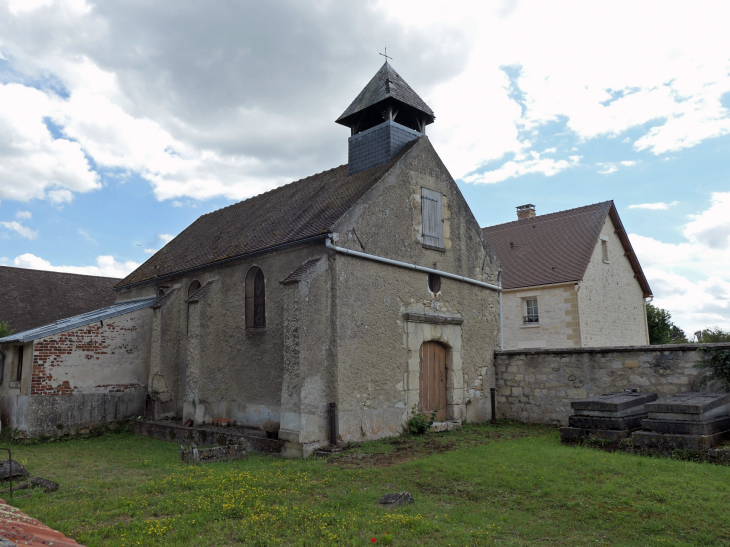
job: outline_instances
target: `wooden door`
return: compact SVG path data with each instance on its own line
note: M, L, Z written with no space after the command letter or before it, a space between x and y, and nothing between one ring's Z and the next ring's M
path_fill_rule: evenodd
M443 421L446 417L446 348L437 342L424 342L420 349L420 384L419 411L427 413L437 410L436 421Z

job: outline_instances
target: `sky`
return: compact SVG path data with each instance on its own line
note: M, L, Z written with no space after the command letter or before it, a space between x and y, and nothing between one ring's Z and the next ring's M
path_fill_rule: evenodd
M652 289L655 305L671 311L673 321L689 334L711 325L730 329L730 42L727 37L729 2L614 2L328 0L259 2L174 0L107 2L88 0L0 0L0 265L120 277L132 271L199 216L286 183L346 163L349 129L333 123L384 62L379 54L386 46L392 65L437 114L427 133L483 227L517 219L514 207L530 202L543 214L613 199Z

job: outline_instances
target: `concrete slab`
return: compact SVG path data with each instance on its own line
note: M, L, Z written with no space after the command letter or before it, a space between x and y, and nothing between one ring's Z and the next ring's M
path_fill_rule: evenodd
M710 435L730 430L730 417L726 416L722 416L716 419L707 421L680 421L676 420L644 419L641 421L642 429L660 433L690 435Z
M595 439L612 442L618 441L631 437L631 431L627 430L612 430L590 429L586 429L574 427L564 427L560 428L561 442L568 443L577 442L589 439Z
M651 449L655 448L664 449L691 449L700 450L712 448L724 439L728 437L728 432L722 432L711 435L696 435L666 434L654 432L642 431L636 431L632 435L635 447Z
M578 416L574 415L570 416L568 421L570 427L586 429L621 430L635 430L641 428L642 422L646 415L642 413L637 415L620 417L594 416Z
M638 414L645 412L644 405L657 399L657 394L644 392L619 392L615 393L609 393L570 402L575 415L592 416L603 416L620 417Z
M646 410L650 418L657 418L662 419L661 414L678 415L676 416L691 415L702 415L706 418L727 414L730 409L730 393L681 393L666 397L654 402L647 403Z

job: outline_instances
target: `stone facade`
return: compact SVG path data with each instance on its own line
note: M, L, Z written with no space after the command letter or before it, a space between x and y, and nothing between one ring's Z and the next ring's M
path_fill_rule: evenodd
M607 217L578 291L578 304L580 323L581 347L626 346L648 345L649 341L645 307L642 290L634 275L634 271L624 253L624 249L617 235L611 219ZM603 261L604 243L608 261Z
M661 397L676 393L699 390L698 378L706 372L694 366L703 356L697 344L678 345L544 350L521 351L517 350L497 352L495 358L495 377L497 392L497 417L537 423L553 423L566 425L571 411L570 404L572 400L630 389L656 393ZM729 349L730 344L712 344Z
M256 427L269 418L280 421L279 439L286 440L285 455L305 455L329 441L328 403L336 403L339 439L346 441L372 439L399 434L418 398L419 349L422 342L436 340L447 348L447 419L480 421L491 418L487 393L492 384L493 354L499 343L498 292L487 288L443 277L439 293L429 291L428 274L333 251L327 248L323 239L205 268L178 277L120 290L119 300L150 296L162 289L167 293L153 310L150 368L150 418L176 416L200 426L219 418L231 418L243 426ZM426 137L422 137L331 229L334 246L453 273L495 285L499 266L460 191ZM445 249L423 245L420 211L422 187L443 194ZM266 285L266 328L245 328L245 283L251 267L262 268ZM195 279L204 287L188 300L188 288ZM292 281L289 274L301 268L304 272Z
M580 334L578 314L577 283L572 283L535 288L503 290L503 315L504 349L580 347ZM525 313L525 300L529 299L537 298L539 311L539 323L523 323Z
M143 309L106 320L41 338L24 345L24 361L21 381L14 381L17 364L13 344L0 348L5 354L14 356L13 363L6 362L3 381L0 387L0 408L4 425L18 430L19 436L56 435L76 429L144 413L149 368L151 311Z
M633 346L647 345L649 341L643 292L634 275L634 271L624 253L624 249L617 235L611 218L607 216L582 280L578 282L504 290L503 295L503 315L504 349ZM536 298L538 302L539 323L524 323L526 298ZM608 259L604 261L604 248Z

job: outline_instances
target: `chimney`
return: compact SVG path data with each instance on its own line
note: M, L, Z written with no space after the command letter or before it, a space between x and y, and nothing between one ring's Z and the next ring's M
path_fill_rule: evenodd
M516 207L518 220L528 219L536 217L535 209L535 205L531 204L527 204L520 206Z

